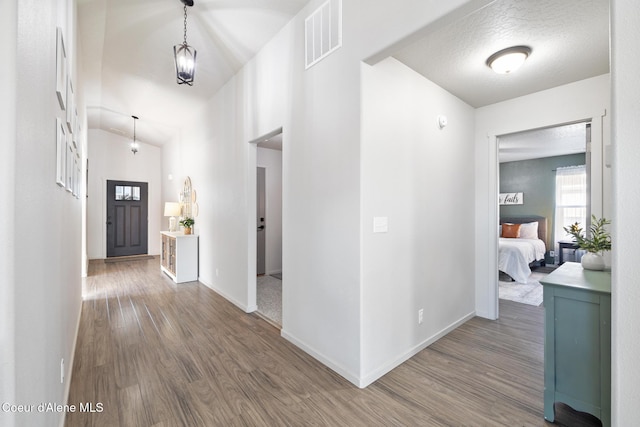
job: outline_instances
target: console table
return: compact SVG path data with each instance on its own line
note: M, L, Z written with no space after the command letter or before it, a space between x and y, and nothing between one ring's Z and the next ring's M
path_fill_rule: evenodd
M161 261L161 270L174 280L174 282L179 283L191 281L196 281L198 278L198 236L192 234L186 235L181 232L173 232L161 231L162 242Z
M579 263L567 262L540 281L544 289L545 327L544 372L544 418L552 423L555 419L554 402L562 402L576 410L589 413L599 418L605 427L611 425L611 271L596 271L584 270Z

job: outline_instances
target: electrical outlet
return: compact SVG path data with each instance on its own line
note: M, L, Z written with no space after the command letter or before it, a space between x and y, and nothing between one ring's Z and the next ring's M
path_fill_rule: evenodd
M423 309L419 309L418 312L418 324L422 324L423 322Z
M549 252L550 256L551 257L555 257L555 251L552 250Z
M60 374L61 384L65 383L64 382L65 371L64 366L64 358L62 358L60 364Z

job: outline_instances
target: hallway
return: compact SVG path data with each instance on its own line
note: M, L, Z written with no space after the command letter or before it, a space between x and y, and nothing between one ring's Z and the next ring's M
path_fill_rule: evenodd
M160 272L159 261L155 259L113 263L92 262L85 287L85 296L73 370L69 404L102 404L102 413L67 413L67 426L114 426L319 425L545 425L542 415L542 308L501 301L502 320L496 322L474 318L365 389L359 389L280 337L277 330L256 316L244 313L211 290L196 282L177 285Z

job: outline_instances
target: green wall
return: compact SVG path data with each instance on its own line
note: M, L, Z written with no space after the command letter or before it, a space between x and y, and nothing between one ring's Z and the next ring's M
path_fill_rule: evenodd
M500 193L523 192L524 205L508 205L500 206L500 216L508 216L540 215L547 218L547 240L550 245L554 238L555 182L555 170L559 167L579 165L585 164L585 153L503 163L500 164ZM554 248L547 247L548 252Z

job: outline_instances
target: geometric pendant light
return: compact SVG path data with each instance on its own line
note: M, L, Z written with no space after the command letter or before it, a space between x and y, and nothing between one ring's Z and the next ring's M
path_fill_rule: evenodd
M180 0L184 5L184 36L183 43L173 46L176 71L177 84L186 84L192 87L194 79L196 63L196 50L187 44L187 6L193 6L194 2L193 0Z
M138 119L138 117L133 115L131 116L134 120L133 125L133 139L130 145L132 153L135 155L138 151L139 146L136 140L136 122Z

